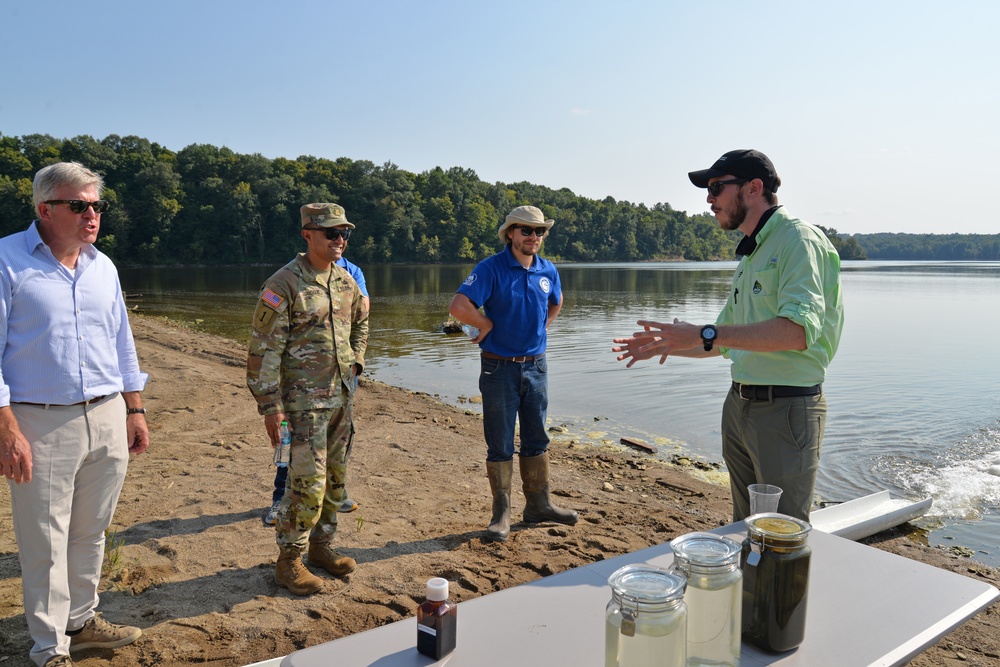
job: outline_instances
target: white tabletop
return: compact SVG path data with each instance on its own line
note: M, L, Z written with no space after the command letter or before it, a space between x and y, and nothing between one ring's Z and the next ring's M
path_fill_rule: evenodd
M814 530L808 539L812 549L805 641L796 651L773 656L743 644L741 666L779 665L783 667L850 667L902 665L996 599L1000 593L989 584ZM425 667L432 664L453 667L603 665L605 608L611 597L607 577L621 566L643 562L664 567L673 561L668 544L661 544L458 604L458 641L456 651L437 662L416 652L416 620L411 618L293 653L282 660L281 667L327 667L331 665L385 667ZM742 523L711 531L741 541L745 533Z

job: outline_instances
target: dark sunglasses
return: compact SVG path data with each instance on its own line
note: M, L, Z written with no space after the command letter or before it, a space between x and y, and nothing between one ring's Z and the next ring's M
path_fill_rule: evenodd
M304 229L311 231L319 231L324 232L327 240L334 240L340 237L346 242L350 237L352 229L343 228L330 228L306 227Z
M518 226L517 228L519 229L522 236L528 237L534 234L540 238L545 236L547 229L540 227L536 227Z
M708 185L707 188L710 195L714 197L718 197L726 185L733 184L741 184L745 183L750 179L731 179L729 180L717 181Z
M67 204L70 210L75 214L81 214L85 212L88 207L92 207L95 213L101 214L107 211L110 205L110 201L100 200L90 202L82 200L73 199L71 200L48 200L42 203L51 205L56 204Z

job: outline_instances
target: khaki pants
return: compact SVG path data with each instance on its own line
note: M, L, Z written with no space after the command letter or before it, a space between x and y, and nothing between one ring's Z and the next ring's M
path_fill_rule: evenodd
M776 398L770 401L751 401L743 399L731 388L724 403L722 423L723 457L730 474L734 522L744 520L750 513L748 485L755 483L771 484L782 488L778 512L808 521L812 503L827 413L825 397L821 394L815 396Z
M68 654L69 640L65 631L78 629L95 614L104 548L104 532L110 525L129 462L124 398L117 394L89 405L47 407L17 403L11 406L23 434L30 444L33 462L31 482L18 484L10 481L12 512L22 574L24 606L28 628L34 643L29 656L40 666L57 654Z

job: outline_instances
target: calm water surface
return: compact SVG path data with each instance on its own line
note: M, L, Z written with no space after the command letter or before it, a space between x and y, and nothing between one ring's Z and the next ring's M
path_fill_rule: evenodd
M983 342L1000 328L1000 263L907 263L845 262L842 278L846 307L846 323L841 347L828 373L825 389L830 410L817 491L825 500L840 501L886 488L903 495L935 497L932 543L968 545L980 551L976 558L1000 566L1000 478L986 472L1000 457L1000 358ZM628 435L656 443L667 456L678 450L712 461L721 460L719 414L729 381L729 361L670 359L662 367L653 360L626 370L610 351L612 338L633 332L637 320L712 322L727 297L734 262L698 263L560 265L565 304L550 332L550 421L615 441ZM373 305L367 372L377 380L433 394L452 404L478 393L478 348L460 336L439 333L450 299L473 265L457 266L364 266ZM122 281L130 302L146 314L165 315L245 343L259 286L275 266L232 269L162 269L122 270Z

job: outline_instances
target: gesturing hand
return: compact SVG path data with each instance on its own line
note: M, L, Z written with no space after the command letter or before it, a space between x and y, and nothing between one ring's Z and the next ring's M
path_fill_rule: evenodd
M628 360L627 369L638 361L645 360L660 354L659 364L663 364L672 352L689 349L693 346L690 341L692 334L700 339L697 327L674 318L673 323L665 323L641 320L636 323L644 329L634 332L630 337L612 339L617 346L612 348L612 352L619 352L618 361Z

